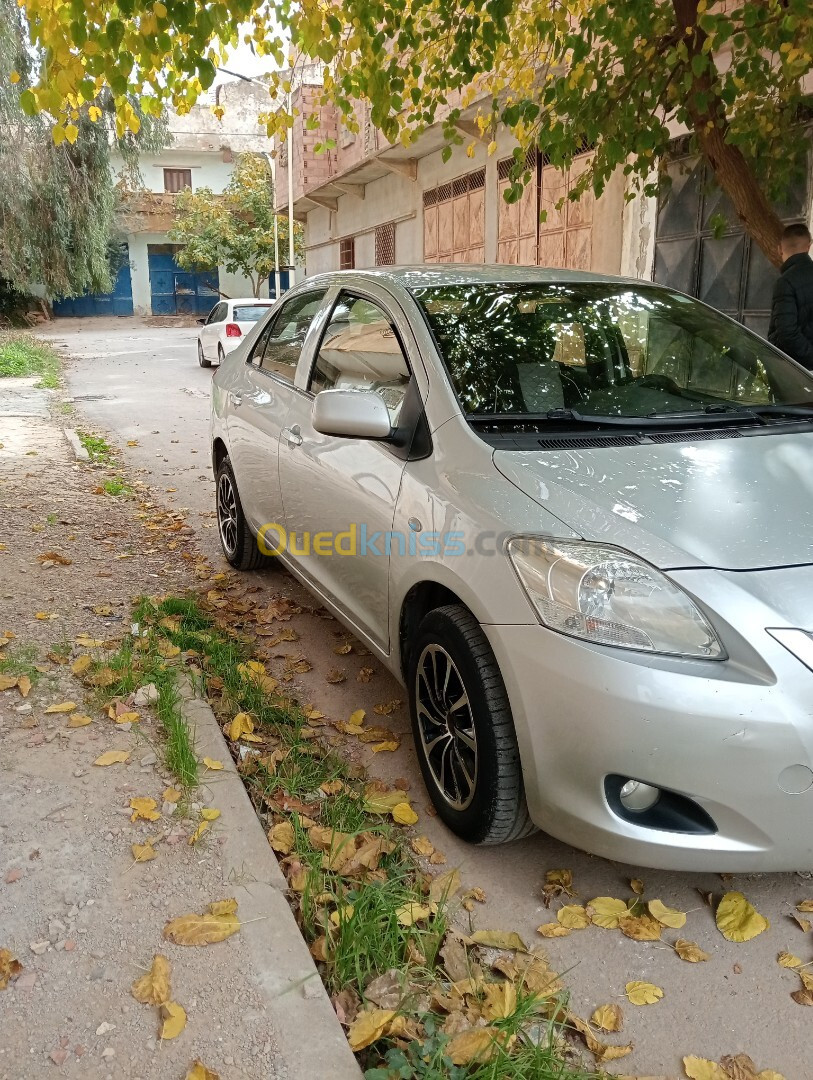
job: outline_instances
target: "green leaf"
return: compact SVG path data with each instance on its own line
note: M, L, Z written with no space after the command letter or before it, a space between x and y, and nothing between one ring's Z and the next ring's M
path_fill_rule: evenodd
M125 25L120 19L112 19L107 22L105 33L109 42L114 49L117 49L124 37L125 31Z
M22 111L28 116L34 117L37 112L37 104L35 96L30 89L25 89L20 95L19 101Z

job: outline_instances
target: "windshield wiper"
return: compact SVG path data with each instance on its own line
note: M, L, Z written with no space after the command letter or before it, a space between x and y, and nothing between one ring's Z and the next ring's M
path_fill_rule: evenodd
M785 416L809 419L813 413L813 402L809 404L759 404L738 406L727 403L717 403L706 405L702 411L690 413L684 411L672 413L649 413L648 418L672 420L688 416L702 419L706 417L737 421L744 418L751 419L774 416Z
M706 419L703 412L685 412L639 416L619 414L607 415L583 413L573 409L555 409L541 414L515 414L467 415L469 422L480 424L515 425L573 424L592 427L612 426L635 430L668 426L696 425ZM741 422L742 416L736 413L721 413L713 419L736 423Z

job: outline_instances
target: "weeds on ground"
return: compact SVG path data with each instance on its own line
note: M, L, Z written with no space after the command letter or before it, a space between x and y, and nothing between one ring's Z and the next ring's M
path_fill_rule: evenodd
M37 665L38 655L37 647L21 643L0 653L0 674L8 676L27 676L32 685L36 685L40 672Z
M260 819L265 823L289 885L289 899L300 926L368 1079L474 1080L596 1080L598 1073L579 1067L562 1033L567 1016L562 987L541 949L484 949L453 925L455 913L475 907L454 869L433 878L424 873L411 852L410 835L396 824L393 808L410 802L409 794L368 779L332 749L330 720L289 698L219 609L189 596L138 601L133 617L148 644L138 650L140 657L178 653L211 702ZM122 693L134 683L125 680L116 686Z
M88 453L91 461L97 464L101 464L108 465L112 463L113 449L110 445L104 438L81 431L77 431L78 437L82 445Z
M60 359L55 350L47 343L36 339L32 334L23 332L0 332L0 378L18 378L40 376L39 388L56 389L60 384Z
M121 477L116 476L104 481L101 486L105 493L114 497L124 496L129 497L134 494L133 488Z

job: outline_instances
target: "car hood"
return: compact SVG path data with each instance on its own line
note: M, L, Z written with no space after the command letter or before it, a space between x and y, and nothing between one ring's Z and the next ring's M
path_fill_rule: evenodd
M495 450L493 463L506 478L584 539L604 542L632 550L661 568L708 566L728 570L745 570L813 563L813 432L808 432L611 447L541 451Z

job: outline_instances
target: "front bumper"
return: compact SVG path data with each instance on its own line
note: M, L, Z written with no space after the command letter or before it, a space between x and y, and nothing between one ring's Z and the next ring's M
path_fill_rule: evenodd
M676 870L749 871L787 871L813 868L813 672L769 634L765 627L787 625L787 621L750 592L744 604L743 575L727 575L712 571L685 571L670 575L688 590L716 594L713 620L731 655L727 662L677 660L586 644L535 625L485 626L505 680L517 729L529 808L534 822L554 837L596 854L636 865ZM687 796L710 815L718 831L702 835L663 831L627 821L612 810L605 794L605 778L614 773ZM810 593L810 571L804 568L803 587ZM728 608L729 618L715 614Z

